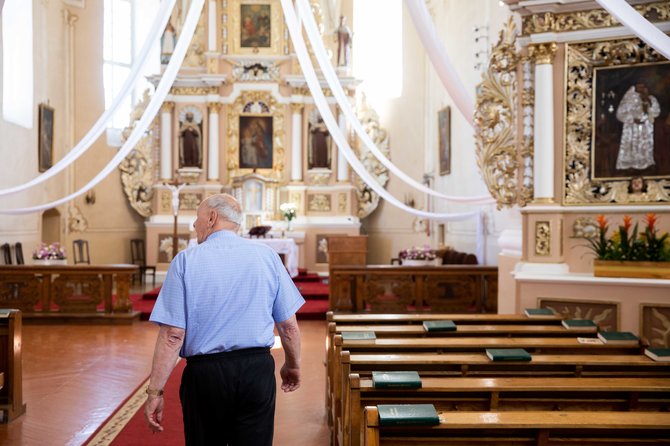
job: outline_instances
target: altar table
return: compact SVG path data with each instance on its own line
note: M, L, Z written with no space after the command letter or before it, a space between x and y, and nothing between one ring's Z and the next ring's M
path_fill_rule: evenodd
M291 277L298 276L299 254L298 246L292 238L254 238L253 241L257 241L270 247L278 253L284 255L284 263Z

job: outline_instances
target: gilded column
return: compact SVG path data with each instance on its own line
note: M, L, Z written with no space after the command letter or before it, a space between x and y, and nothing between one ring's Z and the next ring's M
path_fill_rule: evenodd
M209 132L208 155L208 162L207 177L209 181L215 181L219 179L219 112L221 104L217 102L208 102L209 118Z
M303 180L302 171L302 111L305 104L293 103L291 104L292 116L292 129L291 172L291 181L299 182Z
M349 180L349 168L348 163L345 158L341 149L340 151L338 147L337 168L337 182L345 182ZM346 118L343 113L340 113L338 119L339 126L342 132L348 140L348 134L347 123Z
M529 46L529 54L535 61L535 91L534 126L534 203L553 203L554 191L554 112L553 89L553 68L552 63L557 47L555 42Z
M172 179L172 112L174 108L174 102L164 102L161 109L161 140L160 163L160 174L161 180L168 180Z

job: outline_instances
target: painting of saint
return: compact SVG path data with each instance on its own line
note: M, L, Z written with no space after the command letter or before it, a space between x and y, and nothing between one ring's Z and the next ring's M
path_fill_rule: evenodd
M243 48L271 48L271 4L243 4L240 5L240 16L241 20L240 33L240 46Z
M252 169L263 168L272 168L273 164L273 147L272 143L273 133L273 121L271 116L240 116L239 129L239 162L240 168L248 168Z
M594 81L592 155L592 179L603 180L630 179L634 177L655 178L670 176L670 63L660 63L594 68Z
M53 164L53 142L54 120L54 109L46 104L39 104L39 128L38 151L38 163L39 171L43 172L49 169Z
M450 155L451 157L450 148L450 107L446 107L438 111L438 153L439 169L440 175L445 175L450 173Z

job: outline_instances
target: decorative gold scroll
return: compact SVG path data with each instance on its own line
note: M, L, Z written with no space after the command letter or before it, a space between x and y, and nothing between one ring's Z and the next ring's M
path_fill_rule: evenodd
M516 28L511 18L501 32L499 40L491 53L488 70L483 74L483 81L478 85L474 119L476 130L475 138L476 142L477 162L489 191L496 200L499 208L506 206L525 205L532 196L532 178L528 182L523 168L529 166L532 171L532 140L519 144L517 140L518 113L517 106L517 91L518 87L517 68L520 61L516 48ZM529 104L532 108L532 95L524 94L524 105Z

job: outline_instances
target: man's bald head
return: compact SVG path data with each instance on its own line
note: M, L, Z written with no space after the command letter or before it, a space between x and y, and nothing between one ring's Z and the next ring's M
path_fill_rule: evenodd
M215 210L218 215L224 220L233 224L238 228L242 221L242 212L240 204L232 195L226 194L216 194L205 199L202 204L211 209Z

